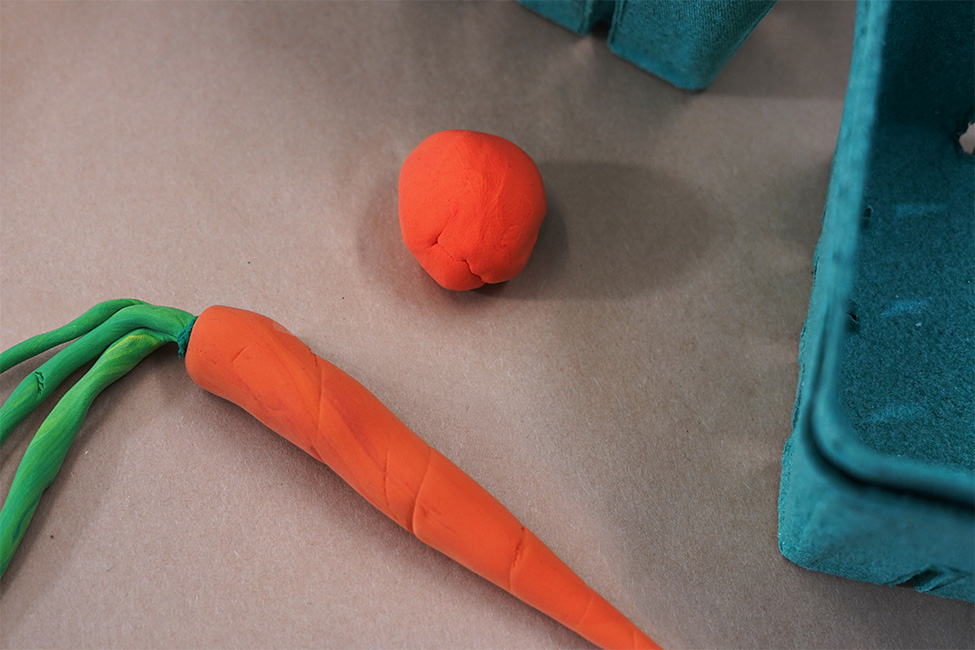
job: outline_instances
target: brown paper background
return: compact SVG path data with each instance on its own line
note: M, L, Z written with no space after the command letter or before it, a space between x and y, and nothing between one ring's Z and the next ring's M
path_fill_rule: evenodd
M816 574L787 563L776 550L776 504L782 446L789 433L797 370L797 345L811 285L811 265L848 74L855 6L850 2L783 2L774 8L708 92L685 94L610 54L603 34L579 38L512 3L3 3L0 90L2 201L0 236L0 343L3 347L68 320L103 299L128 296L198 312L214 302L252 309L273 317L368 386L413 428L488 488L589 582L664 646L693 648L956 647L972 645L973 609L968 604ZM585 641L422 545L377 513L327 470L235 408L194 387L171 349L154 355L97 401L0 587L0 638L4 647L219 648L586 648ZM483 130L510 138L536 158L546 183L551 208L528 268L506 284L460 295L443 291L425 275L399 241L395 185L400 162L427 134L450 127ZM5 444L1 472L5 492L40 414L36 414ZM37 361L0 377L4 397Z

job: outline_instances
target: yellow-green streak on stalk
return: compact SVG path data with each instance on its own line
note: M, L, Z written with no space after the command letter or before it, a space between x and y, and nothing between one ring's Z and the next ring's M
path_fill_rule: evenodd
M181 310L125 299L101 303L70 323L53 331L33 337L0 353L0 369L5 370L58 345L77 338L22 381L0 408L0 444L4 441L17 424L48 397L73 372L92 360L99 357L85 375L67 391L42 424L26 450L0 513L0 576L6 571L45 490L54 480L93 400L108 386L126 374L150 353L167 343L178 342L182 354L194 316Z
M34 336L14 346L0 354L0 373L4 372L14 366L45 351L83 335L96 327L124 308L145 303L135 299L117 299L103 302L94 306L78 318L54 330Z
M0 514L0 575L5 571L37 507L43 491L54 481L70 446L92 402L102 390L128 372L151 352L169 341L165 336L149 330L138 330L125 336L110 346L83 378L69 390L44 421L24 455Z

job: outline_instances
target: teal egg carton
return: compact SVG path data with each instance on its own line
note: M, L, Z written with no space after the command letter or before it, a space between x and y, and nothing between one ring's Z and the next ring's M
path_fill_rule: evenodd
M522 5L579 35L587 34L598 24L609 24L608 47L617 55L682 89L702 90L710 84L746 38L774 4L773 0L519 0Z
M877 584L903 585L949 598L975 601L975 182L975 160L958 141L975 116L975 2L862 0L858 8L853 60L819 242L814 259L815 277L799 351L799 381L792 433L784 449L779 504L779 544L784 556L802 567Z

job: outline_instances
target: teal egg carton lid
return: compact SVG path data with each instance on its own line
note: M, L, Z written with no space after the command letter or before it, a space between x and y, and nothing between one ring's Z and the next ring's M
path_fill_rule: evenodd
M784 449L779 504L779 544L784 556L803 567L878 584L901 585L947 597L975 601L975 159L958 141L975 116L975 2L861 0L851 72L814 268L815 278L799 351L799 381L792 433Z
M622 58L682 89L699 91L709 86L746 38L774 4L775 0L519 0L520 4L579 35L587 34L598 24L610 25L607 43L611 51Z

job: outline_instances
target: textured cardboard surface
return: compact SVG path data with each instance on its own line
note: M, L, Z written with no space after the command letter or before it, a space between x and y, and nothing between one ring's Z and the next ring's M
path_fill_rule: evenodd
M808 572L778 555L775 508L782 444L788 435L796 381L796 349L811 286L811 264L840 117L852 42L853 4L781 3L774 7L706 94L686 95L612 55L599 35L581 39L511 3L1 4L0 70L0 346L58 325L104 298L130 296L195 311L220 302L271 315L373 390L407 423L489 489L599 591L666 647L962 647L972 645L972 606ZM585 647L584 641L420 544L375 512L330 472L231 406L196 389L172 352L160 352L106 392L94 407L0 587L0 643L5 647L355 647L506 648ZM443 128L473 128L509 137L536 158L547 186L551 210L526 271L508 284L467 294L447 294L425 275L399 240L394 186L400 162L423 137ZM11 436L0 466L4 494L39 414ZM0 394L7 395L29 365L0 377Z

